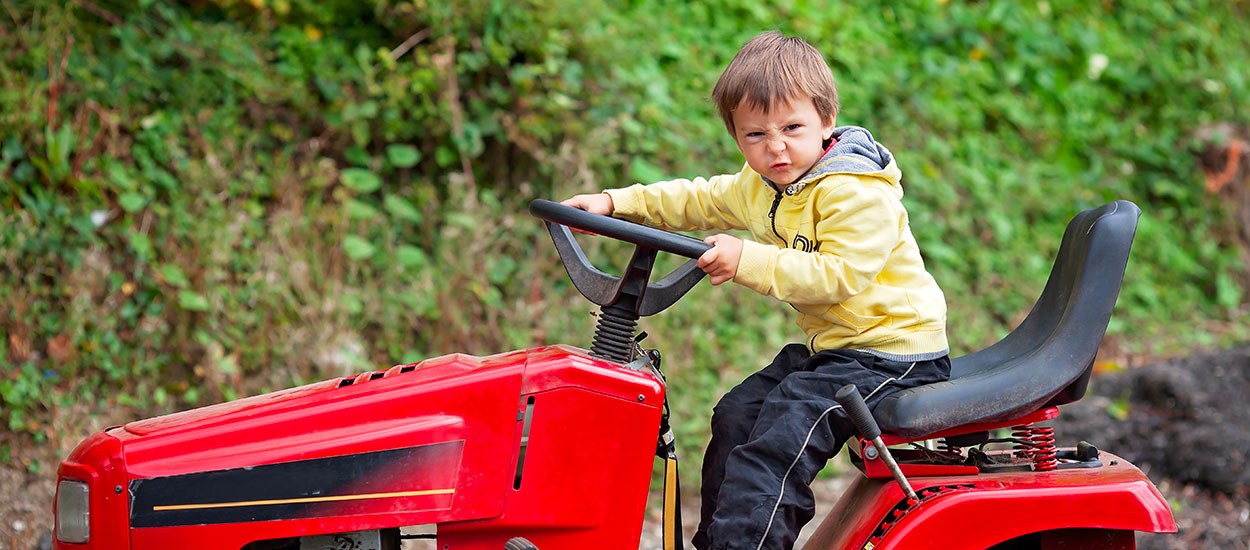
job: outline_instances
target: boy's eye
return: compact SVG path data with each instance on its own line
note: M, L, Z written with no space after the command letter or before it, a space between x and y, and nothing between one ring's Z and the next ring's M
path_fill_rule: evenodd
M786 132L787 131L793 131L798 129L802 126L799 124L791 124L785 127Z
M752 138L756 138L764 136L762 132L747 132L746 137Z

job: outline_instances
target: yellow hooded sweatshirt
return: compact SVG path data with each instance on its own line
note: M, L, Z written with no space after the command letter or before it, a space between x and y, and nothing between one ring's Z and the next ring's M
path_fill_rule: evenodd
M618 217L674 230L748 229L753 240L745 240L734 282L789 303L798 311L798 324L806 334L810 351L851 348L901 362L935 359L947 354L946 307L943 293L925 268L902 203L901 172L889 151L874 141L868 131L857 127L838 127L834 133L835 142L807 174L782 189L746 166L739 173L691 180L681 179L609 190Z

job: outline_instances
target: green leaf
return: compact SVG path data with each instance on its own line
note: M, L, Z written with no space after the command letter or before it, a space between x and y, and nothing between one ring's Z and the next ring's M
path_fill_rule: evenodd
M381 184L381 180L377 175L366 169L360 168L347 168L342 171L341 176L342 183L347 187L358 193L370 193L380 188Z
M437 310L438 306L438 301L435 294L427 292L400 292L397 297L398 301L407 309L411 312L426 318L431 317L431 312Z
M415 223L420 223L422 219L421 213L406 200L404 198L394 195L388 195L384 201L384 206L391 214L397 218Z
M1215 282L1216 294L1216 300L1218 304L1226 308L1231 309L1235 308L1242 303L1242 289L1233 276L1227 271L1222 271L1217 273Z
M346 209L349 217L355 219L371 219L377 217L379 213L376 208L369 204L358 200L351 199L346 202Z
M396 257L404 267L412 269L422 269L428 265L428 256L423 250L417 247L409 245L400 245L396 252Z
M657 167L649 163L640 156L635 156L630 162L630 175L634 181L645 183L651 183L663 180L664 176L663 172Z
M355 235L349 235L344 237L343 246L346 253L350 259L359 261L372 257L376 251L376 247L365 239Z
M5 143L2 149L0 149L0 164L8 164L24 157L24 152L16 135L9 138Z
M468 230L474 229L479 223L478 219L464 212L452 212L446 214L446 221L449 225Z
M367 152L362 148L358 146L352 146L347 148L344 154L345 158L350 162L358 166L368 166L370 158Z
M403 352L400 356L399 364L408 364L417 363L428 357L426 353L418 350L408 349ZM4 457L0 457L1 461Z
M147 203L146 197L139 193L127 192L129 193L124 193L118 197L118 202L124 211L131 213L138 211L145 207Z
M513 258L506 256L502 256L492 263L487 271L487 280L491 283L497 285L501 285L508 281L517 270L517 263Z
M133 250L140 260L144 261L151 256L152 250L151 240L144 234L137 232L129 232L128 237L130 248Z
M164 264L161 268L160 273L167 284L180 288L188 286L189 282L182 270L176 264Z
M392 166L399 168L408 168L417 164L420 160L421 156L419 150L410 145L404 144L392 144L387 147L386 152L388 160Z
M345 292L339 299L339 305L343 310L352 315L359 315L364 309L364 304L359 294L355 292ZM349 351L347 354L350 358L352 354Z
M1110 416L1118 420L1123 421L1129 419L1131 407L1126 398L1111 400L1107 406L1107 411Z
M226 355L217 361L217 367L222 373L233 376L239 372L239 367L236 359L234 355Z
M179 299L179 306L185 310L192 311L207 311L209 308L209 304L206 298L202 295L193 291L184 289L179 291L178 297Z
M435 160L439 167L448 167L454 164L458 160L458 155L454 149L444 146L439 146L435 152Z

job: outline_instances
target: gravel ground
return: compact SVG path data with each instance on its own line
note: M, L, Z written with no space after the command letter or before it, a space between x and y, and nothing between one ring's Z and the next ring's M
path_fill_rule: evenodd
M46 448L35 448L21 451L13 450L16 464L0 464L0 495L5 495L0 501L0 550L24 550L35 547L40 537L51 530L52 524L51 508L55 490L55 468L59 460L54 451ZM39 474L30 471L32 462L38 465Z

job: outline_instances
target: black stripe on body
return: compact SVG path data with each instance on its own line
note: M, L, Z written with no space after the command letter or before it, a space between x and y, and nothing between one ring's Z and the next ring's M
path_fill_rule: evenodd
M404 511L450 508L464 441L452 441L412 447L357 454L134 480L130 482L131 508L131 526L135 528L269 521L394 511L402 501Z

